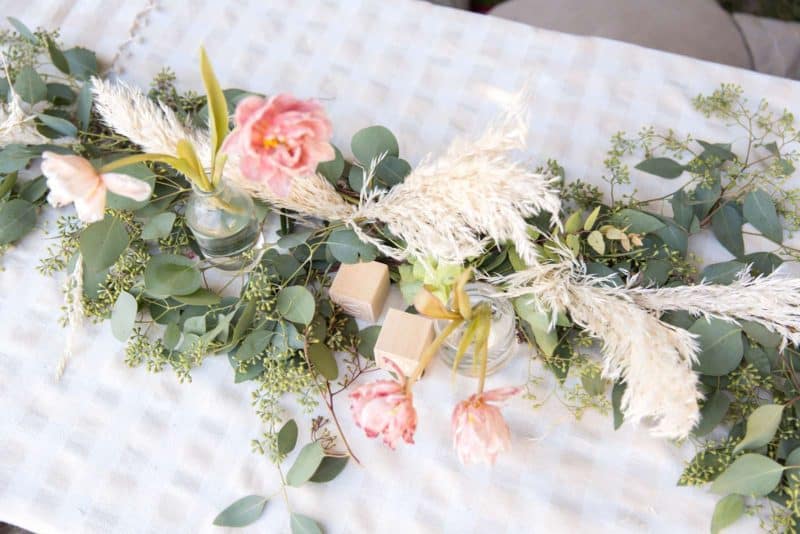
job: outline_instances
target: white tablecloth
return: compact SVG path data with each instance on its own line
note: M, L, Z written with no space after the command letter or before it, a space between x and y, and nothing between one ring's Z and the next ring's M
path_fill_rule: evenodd
M200 89L196 50L205 43L222 84L267 92L286 91L323 100L335 126L335 141L344 149L356 129L378 122L398 133L402 153L413 162L445 145L454 135L478 132L499 109L491 96L529 82L533 93L530 156L535 162L556 156L571 176L597 182L610 136L620 130L634 131L646 124L675 128L712 141L736 141L722 125L713 126L691 109L690 98L726 82L740 83L754 100L764 96L781 109L800 102L800 84L600 39L579 38L407 0L255 0L232 3L192 0L159 2L151 12L143 0L0 0L0 10L33 25L62 26L64 41L97 48L108 61L133 33L117 63L125 78L145 85L162 66L171 66L186 85ZM226 358L210 358L189 384L179 385L169 371L157 376L124 366L122 345L113 338L107 324L86 327L76 356L59 383L52 378L67 334L57 326L61 302L60 281L40 276L34 269L47 244L42 233L30 236L2 259L0 290L0 519L40 532L122 533L211 532L214 514L235 499L250 493L271 494L277 489L277 473L267 460L250 452L249 440L259 434L258 421L249 404L249 386L234 385ZM460 466L450 448L449 418L453 404L474 386L464 378L452 389L447 369L437 363L415 392L420 421L415 446L402 446L395 452L365 437L351 423L343 397L338 410L364 467L349 466L333 483L289 489L292 509L320 520L328 533L413 532L706 532L716 498L702 489L676 487L675 482L692 450L654 439L627 424L615 433L609 417L590 412L577 422L555 397L537 412L516 398L505 412L513 432L513 452L502 456L493 469ZM287 532L289 523L284 503L275 497L251 532ZM522 356L488 382L489 387L524 382L528 361ZM676 183L637 173L636 186L645 194L670 192ZM707 261L727 258L717 245L699 239L694 247ZM738 528L751 532L758 523L751 518Z

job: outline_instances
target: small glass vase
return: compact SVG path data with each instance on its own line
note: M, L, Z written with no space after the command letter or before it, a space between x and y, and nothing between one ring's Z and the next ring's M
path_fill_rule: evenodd
M193 234L201 252L206 260L216 267L225 270L238 270L251 263L252 259L243 255L258 243L260 235L258 221L253 201L249 195L229 184L222 179L215 190L209 192L203 191L194 186L186 207L185 215L187 224Z
M465 290L469 297L473 307L482 302L487 301L491 304L492 316L491 325L488 340L488 350L486 370L487 375L494 373L506 364L512 356L516 347L516 324L514 310L510 300L495 296L497 292L496 288L486 283L475 282L466 285ZM445 363L452 368L460 341L466 328L466 324L462 324L445 340L440 351L440 355ZM480 374L480 362L475 362L474 355L474 344L470 346L455 369L459 374L476 377ZM445 320L440 320L435 322L435 328L437 336L450 322Z

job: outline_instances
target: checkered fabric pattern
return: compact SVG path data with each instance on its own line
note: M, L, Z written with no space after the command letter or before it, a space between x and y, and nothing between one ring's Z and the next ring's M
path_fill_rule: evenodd
M712 141L735 141L723 124L714 125L692 110L690 98L726 82L739 83L752 98L765 97L781 109L800 102L798 83L600 39L574 37L408 0L244 0L228 3L199 0L148 2L140 0L0 0L0 10L32 25L61 26L64 40L98 49L107 62L113 58L122 78L145 85L162 66L170 66L187 87L200 88L196 51L204 42L223 85L270 93L281 91L321 99L335 124L335 141L342 148L357 129L378 122L397 132L403 154L413 162L444 147L455 136L476 134L499 109L498 98L528 84L531 92L531 135L527 157L536 163L555 156L571 176L599 183L610 135L621 130L634 131L645 125L672 127ZM0 519L40 533L220 532L210 524L217 511L247 493L273 494L279 475L267 460L250 452L249 441L260 432L246 386L234 385L226 358L210 358L189 384L180 385L168 371L158 376L124 366L122 345L112 337L108 324L86 326L62 381L52 379L67 333L58 327L61 281L40 276L33 268L49 243L42 238L54 227L49 215L36 232L3 257L0 291ZM615 433L609 416L589 412L577 421L547 385L536 391L546 404L534 412L525 400L515 399L505 411L513 433L513 451L501 457L494 468L460 466L451 449L448 417L455 402L470 393L474 383L460 377L452 387L448 370L437 363L415 391L420 421L415 444L393 452L353 427L343 398L338 406L345 428L364 466L351 466L333 483L288 490L292 509L320 520L328 533L670 532L706 532L716 498L703 490L674 485L692 449L653 439L627 424ZM277 497L269 502L263 518L244 532L289 532L285 503ZM487 383L490 388L524 382L529 364L524 352ZM656 196L672 191L676 184L636 173L633 183L643 195ZM723 260L726 254L711 240L698 239L692 247L708 261ZM737 526L741 532L753 531L758 521L751 519Z

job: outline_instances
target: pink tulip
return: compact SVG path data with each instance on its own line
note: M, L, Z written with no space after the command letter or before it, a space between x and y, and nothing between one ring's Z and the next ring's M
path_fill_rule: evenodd
M466 400L457 404L452 417L452 424L454 447L462 464L479 463L494 464L497 454L510 450L510 431L498 407L494 406L489 402L501 402L519 393L522 388L514 387L505 387L473 395Z
M288 194L292 179L314 173L318 163L334 159L335 153L329 142L332 134L332 126L323 109L317 102L310 100L301 100L286 94L280 94L267 99L255 96L246 97L238 104L235 114L236 127L226 140L222 150L241 156L240 163L242 173L251 180L264 182L278 195L284 197Z
M395 366L398 380L380 380L360 386L350 394L352 412L357 426L364 429L367 437L374 438L382 434L384 443L394 450L401 437L406 443L413 444L413 436L416 429L417 416L413 404L411 394L406 391L406 385L403 373Z
M103 219L107 194L109 190L119 195L138 201L143 201L150 197L152 190L148 183L124 174L114 173L99 174L89 161L84 158L73 155L61 155L51 152L43 152L42 173L46 177L49 189L48 202L56 208L74 202L79 219L87 223L95 222Z

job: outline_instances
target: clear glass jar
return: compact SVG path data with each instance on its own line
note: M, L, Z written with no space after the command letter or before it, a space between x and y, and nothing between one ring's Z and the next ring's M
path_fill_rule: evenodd
M244 192L222 180L214 191L207 192L194 187L187 204L185 213L187 225L192 232L205 259L214 266L226 270L236 270L246 266L250 261L242 255L255 246L260 237L258 221L253 200Z
M508 299L495 296L497 292L496 288L486 283L476 282L465 285L465 290L468 295L473 306L485 301L490 302L492 313L492 318L488 341L488 351L486 371L487 375L494 373L507 363L515 351L516 345L516 327L514 308ZM462 324L445 340L440 351L440 355L443 361L452 369L459 343L465 331L466 324ZM463 356L456 369L462 375L477 377L479 373L480 365L474 362L474 345L472 344ZM435 328L437 335L446 327L449 321L440 320L435 322Z

